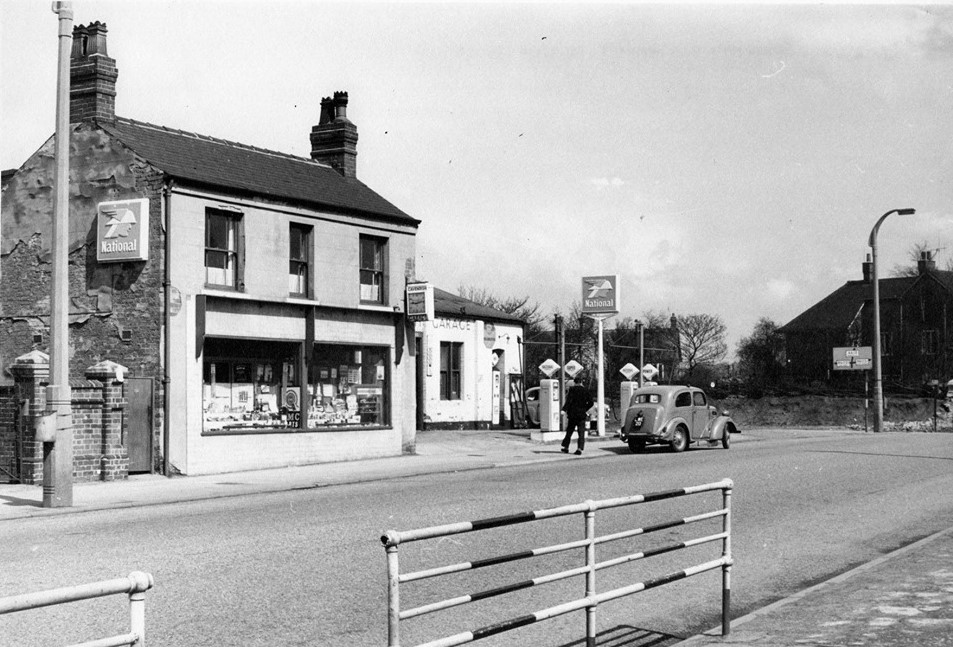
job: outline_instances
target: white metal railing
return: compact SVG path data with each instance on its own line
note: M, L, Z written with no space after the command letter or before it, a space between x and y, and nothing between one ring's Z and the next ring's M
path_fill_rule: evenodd
M145 647L145 592L154 586L153 575L135 570L126 577L32 593L0 598L0 615L119 594L128 594L130 613L130 632L79 644L70 647L124 647L128 646Z
M596 606L600 603L630 595L715 569L722 568L722 635L729 635L731 547L730 503L733 484L729 478L719 482L647 494L580 503L549 509L407 531L388 531L380 538L386 550L388 574L388 647L400 647L400 621L516 591L581 575L586 575L585 596L556 606L421 644L416 647L450 647L471 642L581 609L586 609L586 646L595 647ZM585 535L583 539L485 559L455 564L408 573L399 573L398 546L407 543L581 513L585 515ZM585 562L582 566L532 579L505 585L489 590L472 593L405 610L400 609L400 585L406 583L574 549L585 549ZM722 508L683 518L603 536L595 535L595 511L692 495L717 490L722 491ZM597 571L626 563L715 541L721 541L722 553L720 558L648 580L598 594L595 589L595 575ZM596 545L720 517L722 521L722 532L650 549L601 562L596 561Z

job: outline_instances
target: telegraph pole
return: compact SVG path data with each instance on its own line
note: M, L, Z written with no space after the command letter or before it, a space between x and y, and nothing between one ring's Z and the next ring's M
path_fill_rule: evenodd
M70 58L73 14L71 2L54 2L52 9L57 14L59 23L54 178L55 195L52 216L52 256L50 338L50 375L46 393L47 411L53 410L56 422L55 442L43 442L43 507L71 507L73 502L72 481L73 458L71 412L71 394L69 382L68 348L69 340L68 318L69 300L68 282L69 212L69 151L70 135L69 126Z
M554 327L556 335L558 358L558 362L560 366L559 377L559 384L560 402L564 404L565 398L565 374L564 370L566 362L565 355L565 335L564 320L562 316L557 314L554 318ZM563 431L562 415L559 415L559 431Z

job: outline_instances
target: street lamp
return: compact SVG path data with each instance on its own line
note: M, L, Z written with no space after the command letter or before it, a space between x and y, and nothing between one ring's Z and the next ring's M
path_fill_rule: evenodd
M871 231L869 239L869 245L871 249L871 278L873 287L874 327L872 356L873 354L874 386L874 432L881 432L883 425L883 396L881 358L881 344L879 290L879 283L877 265L877 253L876 240L879 229L884 220L892 214L905 215L912 215L916 212L914 208L893 209L882 215Z

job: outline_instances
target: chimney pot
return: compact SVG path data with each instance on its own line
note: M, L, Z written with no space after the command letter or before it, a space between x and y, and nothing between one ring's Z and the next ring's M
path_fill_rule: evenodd
M70 65L70 123L96 118L110 120L115 119L115 86L118 75L114 59L108 57L106 43L107 25L98 21L85 26L79 25L73 28L73 42Z
M338 91L333 93L333 98L322 98L319 124L313 127L310 136L312 148L311 157L316 161L327 164L348 178L356 178L356 144L358 140L357 127L347 119L346 110L348 99L347 92Z
M921 251L921 256L917 263L918 276L934 270L935 272L936 264L932 257L932 251Z
M321 111L319 121L319 125L324 125L330 123L334 120L334 116L333 99L329 97L326 97L321 99Z
M862 265L862 271L863 281L866 283L870 283L872 280L872 261L871 254L868 253L865 260Z
M339 91L334 93L333 106L334 104L334 117L335 121L348 121L347 118L346 112L348 101L348 92Z

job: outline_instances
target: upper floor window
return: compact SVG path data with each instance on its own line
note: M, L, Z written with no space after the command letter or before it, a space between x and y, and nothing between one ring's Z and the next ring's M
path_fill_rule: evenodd
M289 229L289 294L306 297L310 295L310 273L311 237L312 227L292 222Z
M206 284L240 290L242 283L240 254L242 241L241 214L209 209L206 213L205 240L205 254Z
M923 330L921 333L921 354L928 355L934 355L937 353L938 345L938 339L937 330Z
M368 236L360 236L360 302L382 304L386 303L385 285L386 275L385 258L386 240Z

